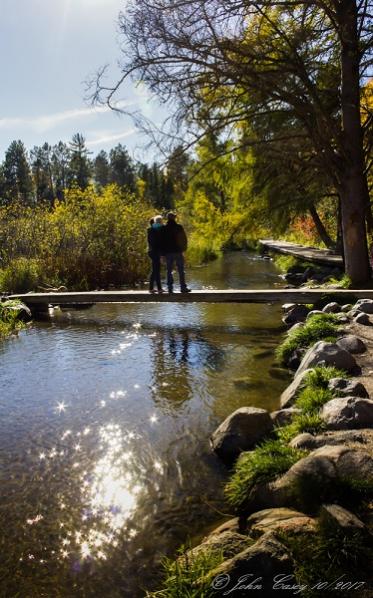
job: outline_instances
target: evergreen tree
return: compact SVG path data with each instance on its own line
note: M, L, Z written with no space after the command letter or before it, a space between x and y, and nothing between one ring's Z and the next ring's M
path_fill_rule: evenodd
M84 190L89 184L92 172L91 164L88 156L90 153L85 144L85 139L83 135L77 132L73 137L69 145L70 152L69 175L69 186L76 184L80 189Z
M93 162L93 173L94 179L96 183L99 187L105 187L109 183L110 179L110 166L108 156L105 150L101 150L95 158Z
M129 191L134 192L136 191L136 183L135 168L133 162L126 149L122 144L119 144L111 150L109 155L110 163L110 182L116 184L120 187L126 187Z
M51 158L51 168L55 194L56 198L60 201L64 199L64 193L68 185L68 181L72 178L69 173L70 157L70 151L68 147L64 142L61 141L53 146Z
M30 151L31 162L31 166L37 201L46 201L52 203L55 197L52 170L52 161L51 163L52 148L48 143L44 143L41 147L35 147Z
M31 173L26 150L22 141L18 140L11 143L5 154L5 158L2 171L4 190L3 194L5 203L10 203L14 201L20 202L28 205L33 203L33 186Z

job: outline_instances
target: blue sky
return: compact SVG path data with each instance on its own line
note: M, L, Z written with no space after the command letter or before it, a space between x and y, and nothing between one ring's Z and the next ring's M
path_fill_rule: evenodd
M130 117L119 116L104 107L93 109L84 100L84 81L100 66L110 62L115 73L117 61L120 57L117 17L120 11L125 9L126 0L0 0L0 63L1 81L0 104L0 161L12 140L21 139L29 149L46 141L53 144L60 140L69 141L74 133L79 132L85 136L89 149L95 154L101 149L108 150L118 143L124 143L135 158L149 160L149 151L144 152L145 138L136 131ZM154 99L150 98L145 88L128 82L121 92L120 101L131 110L140 110L149 118L157 122L162 118L162 112Z

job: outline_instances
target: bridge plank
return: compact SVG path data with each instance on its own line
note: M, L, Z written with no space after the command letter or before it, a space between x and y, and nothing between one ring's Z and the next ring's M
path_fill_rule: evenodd
M54 305L98 303L273 303L277 302L288 303L313 303L328 294L338 298L341 302L346 303L357 298L364 298L373 299L373 290L360 289L356 290L336 289L302 289L273 289L265 290L228 289L220 290L216 289L200 290L194 290L188 294L176 292L172 294L152 294L147 291L106 291L39 293L15 294L8 297L10 299L19 299L30 307L49 304Z
M322 249L300 245L295 243L284 241L268 239L263 239L259 241L261 245L269 250L274 252L292 256L305 261L321 265L325 265L339 267L343 267L343 259L341 255L327 249Z

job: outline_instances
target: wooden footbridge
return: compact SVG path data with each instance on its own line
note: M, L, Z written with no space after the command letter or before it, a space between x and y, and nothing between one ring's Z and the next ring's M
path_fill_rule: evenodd
M21 294L8 296L7 299L18 299L25 303L31 310L42 311L51 306L63 306L70 307L86 306L98 303L278 303L295 303L310 304L328 296L332 296L342 303L348 303L360 298L373 299L373 290L317 289L300 288L302 289L276 289L262 290L228 289L220 290L216 289L194 290L190 293L152 294L147 291L128 290L79 292L50 292Z

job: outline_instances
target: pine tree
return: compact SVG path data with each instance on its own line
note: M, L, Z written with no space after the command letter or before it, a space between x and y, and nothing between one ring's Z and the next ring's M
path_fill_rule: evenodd
M101 150L95 158L93 162L93 173L94 179L96 183L99 187L105 187L109 183L110 179L110 166L108 156L105 150Z
M4 203L9 203L16 201L28 205L32 203L34 199L33 192L33 183L29 164L25 147L22 141L18 140L11 143L5 154L5 158L2 171L4 190L3 196L4 198Z
M89 185L92 172L92 167L88 156L90 153L85 144L85 139L83 135L77 132L73 137L69 145L70 152L69 175L69 186L76 184L82 191Z
M110 163L110 182L114 183L121 187L126 187L130 192L135 192L136 186L135 168L133 162L126 149L122 144L119 144L111 150L109 155Z

